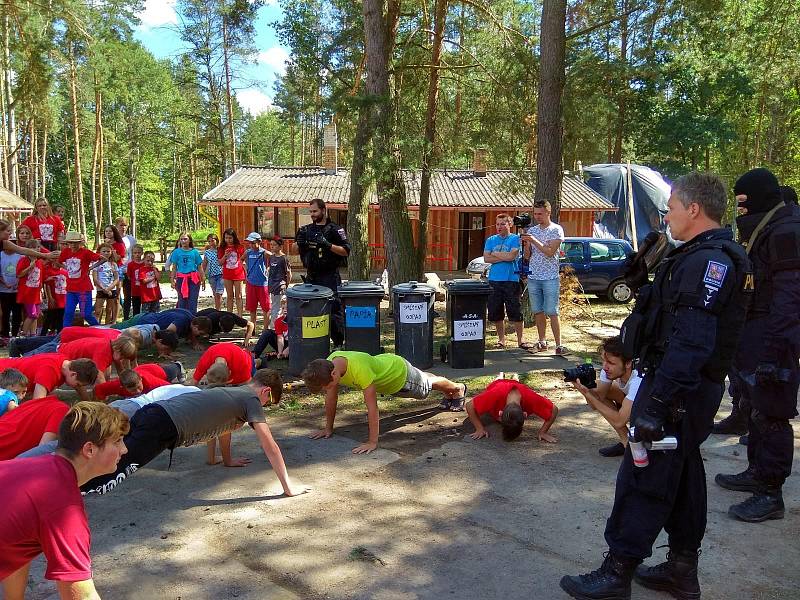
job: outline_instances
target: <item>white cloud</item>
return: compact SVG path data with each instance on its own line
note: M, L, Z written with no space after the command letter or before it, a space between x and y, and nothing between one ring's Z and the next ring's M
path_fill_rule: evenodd
M237 101L242 108L253 116L257 116L269 110L273 107L271 98L259 90L250 88L252 89L239 90L236 94Z
M286 50L279 46L275 46L265 51L260 52L257 57L258 63L269 67L275 72L282 75L286 70L286 63L289 59L289 55Z
M145 0L145 6L144 10L137 14L141 22L141 27L146 29L160 26L177 24L178 21L175 9L176 0Z

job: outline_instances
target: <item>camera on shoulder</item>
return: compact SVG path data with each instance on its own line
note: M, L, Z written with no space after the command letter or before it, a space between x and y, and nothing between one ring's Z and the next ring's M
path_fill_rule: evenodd
M564 381L569 382L573 382L577 380L587 388L592 389L597 387L596 382L596 372L594 368L591 364L581 364L579 366L563 370L564 377Z

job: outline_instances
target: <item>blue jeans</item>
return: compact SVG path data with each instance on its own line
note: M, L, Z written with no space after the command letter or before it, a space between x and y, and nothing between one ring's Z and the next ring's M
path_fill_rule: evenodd
M180 308L188 310L193 313L197 313L197 308L200 289L200 284L187 281L188 287L188 297L182 297L181 292L182 283L181 279L177 279L177 290L178 298L176 308Z
M63 325L64 327L71 326L73 321L75 308L79 306L85 320L88 325L95 326L99 324L92 311L93 307L92 302L92 291L80 292L71 292L67 291Z
M557 277L552 279L542 280L533 279L528 277L528 290L532 312L535 314L544 312L548 316L559 315L559 310L560 277Z

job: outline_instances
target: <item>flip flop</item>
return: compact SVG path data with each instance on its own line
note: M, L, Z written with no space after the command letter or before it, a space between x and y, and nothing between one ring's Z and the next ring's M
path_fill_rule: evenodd
M464 408L467 392L467 387L466 383L462 383L464 390L461 397L449 399L451 403L450 412L460 412L464 410Z
M522 342L518 347L523 350L530 351L536 347L536 345L528 342Z
M495 348L493 349L504 349L506 348L505 344L500 342L496 342L493 347Z

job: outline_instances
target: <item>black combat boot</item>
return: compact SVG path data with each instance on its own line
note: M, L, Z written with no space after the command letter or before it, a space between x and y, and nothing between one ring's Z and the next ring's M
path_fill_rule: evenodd
M605 457L619 457L624 456L625 452L625 446L621 442L617 442L616 444L598 449L599 454Z
M733 505L729 508L729 515L734 518L744 521L754 523L772 519L784 519L785 508L780 487L765 487L754 493L751 497L741 503Z
M746 415L735 405L733 411L729 416L714 424L712 428L712 433L716 434L741 435L748 433L748 420Z
M748 469L738 474L717 474L715 478L716 483L723 488L735 491L750 492L758 492L765 486L756 479L752 467L748 467Z
M650 589L665 591L680 600L696 600L701 597L701 593L697 573L697 565L700 551L677 551L669 550L665 562L652 567L641 565L636 568L634 579L641 585Z
M603 563L600 568L590 573L574 576L564 576L560 582L560 586L567 594L579 600L629 600L631 595L631 580L638 561L620 560L614 557L611 553L607 552Z
M749 442L749 433L744 435L743 435L739 438L738 442L739 444L744 446L748 446Z

